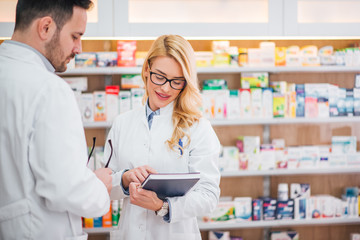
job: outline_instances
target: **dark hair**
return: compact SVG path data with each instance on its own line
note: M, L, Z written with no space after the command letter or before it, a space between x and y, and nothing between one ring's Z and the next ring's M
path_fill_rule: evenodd
M72 17L73 13L73 7L77 6L87 10L94 4L89 0L18 0L16 11L16 15L15 30L25 30L35 19L44 17L49 16L53 19L58 29L61 30L65 23Z

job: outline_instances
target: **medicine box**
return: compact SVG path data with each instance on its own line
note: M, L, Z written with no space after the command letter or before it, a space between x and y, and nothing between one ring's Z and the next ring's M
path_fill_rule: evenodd
M360 116L360 88L355 88L353 89L354 103L354 116Z
M267 72L259 73L247 73L245 72L241 74L241 88L249 89L250 88L268 88L269 86L269 75Z
M259 118L263 117L262 116L262 89L260 88L251 88L251 101L252 117Z
M263 201L263 220L275 220L276 218L276 206L277 201L276 199L268 198L264 198Z
M131 92L129 91L119 91L119 113L123 113L128 111L131 110Z
M303 84L296 84L295 90L296 92L296 117L304 117L305 115L305 85Z
M291 199L302 198L309 198L311 195L311 191L310 184L304 183L291 183L290 188L290 197Z
M95 91L94 93L93 91L94 99L94 120L97 121L106 121L106 95L105 91Z
M286 201L277 201L276 212L276 219L281 220L287 219L285 220L293 219L294 217L294 200L292 199L290 199Z
M106 91L105 89L106 95L106 105L107 111L106 113L107 117L107 121L112 122L119 113L119 101L118 97L119 91L119 86L115 85L111 86L106 86Z
M272 232L271 235L271 240L299 240L299 234L295 231L284 231L282 232Z
M237 197L234 199L235 211L235 216L237 221L251 221L252 219L252 199L249 197Z
M144 86L144 84L142 78L140 74L124 74L126 75L122 75L121 80L121 89L139 88L143 88Z
M146 91L142 88L132 88L130 92L131 92L131 105L132 109L143 106L142 105L142 99L145 92Z
M280 93L275 92L274 94L273 92L273 117L276 118L284 118L285 116L285 95Z
M357 144L356 141L357 140L356 136L333 136L332 139L332 153L335 154L351 154L356 153Z
M273 95L272 88L263 88L262 91L262 117L267 118L273 118ZM359 113L360 115L360 112Z
M235 220L235 209L234 202L232 201L220 201L217 206L215 210L209 215L209 220L212 221L224 221Z
M94 95L90 93L83 93L82 95L81 93L80 106L80 110L82 117L83 122L93 122L94 120Z
M81 52L83 53L76 54L75 57L75 67L96 67L97 65L97 56L95 52Z
M117 59L118 57L117 52L97 52L97 66L100 67L112 67L117 66Z
M252 202L252 220L255 221L259 221L263 219L263 203L262 199L253 199Z

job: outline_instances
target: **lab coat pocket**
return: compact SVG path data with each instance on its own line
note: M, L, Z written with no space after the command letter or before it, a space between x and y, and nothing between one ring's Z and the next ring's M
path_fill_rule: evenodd
M31 237L31 227L30 212L30 208L27 199L23 199L7 205L1 208L0 209L0 235L4 237L4 239L27 239Z

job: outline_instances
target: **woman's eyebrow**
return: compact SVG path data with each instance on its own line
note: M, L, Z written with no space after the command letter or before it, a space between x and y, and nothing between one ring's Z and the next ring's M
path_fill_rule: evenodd
M163 75L167 76L167 74L158 69L154 69L156 70L162 74ZM174 77L174 79L179 79L180 78L181 79L185 79L185 77L183 76L179 77Z

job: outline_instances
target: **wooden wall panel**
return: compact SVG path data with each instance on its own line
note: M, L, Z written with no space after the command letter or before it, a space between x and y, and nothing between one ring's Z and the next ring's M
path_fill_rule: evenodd
M288 183L289 187L289 195L290 193L290 183L309 183L311 188L311 195L317 195L328 194L340 198L344 191L346 187L360 186L360 174L341 174L307 175L281 176L277 176L271 177L270 184L270 191L271 197L277 197L277 189L279 183Z
M360 148L360 123L322 123L320 124L290 124L274 125L270 126L270 138L272 139L281 138L285 139L286 146L313 145L331 145L331 136L357 136L357 141L358 151Z
M215 126L213 127L219 139L221 144L224 146L234 146L236 145L236 141L238 136L260 136L260 140L262 143L263 126L259 125L255 125L251 126L237 126L236 127L232 126Z
M261 196L263 196L263 178L261 177L227 177L221 179L220 186L221 192L221 196L242 197L248 197L257 198Z
M301 84L308 83L328 83L337 85L343 88L354 88L355 74L360 72L358 72L349 72L345 73L335 72L320 73L304 72L280 73L270 74L270 81L285 81L289 83Z

